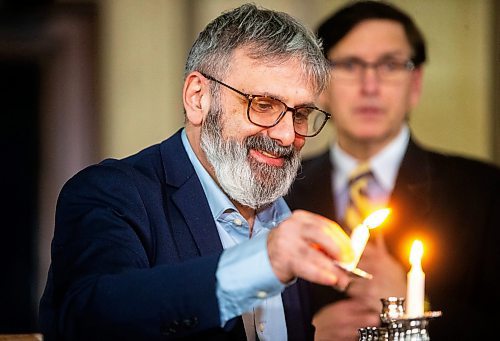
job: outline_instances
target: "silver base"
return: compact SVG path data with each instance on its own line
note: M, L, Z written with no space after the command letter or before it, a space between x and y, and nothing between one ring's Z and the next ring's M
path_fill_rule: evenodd
M404 298L390 297L386 299L381 299L383 307L380 317L382 322L382 327L367 327L359 329L359 341L380 341L384 340L391 341L429 341L430 337L427 329L429 321L442 315L442 311L430 311L419 317L409 317L405 316L404 305Z

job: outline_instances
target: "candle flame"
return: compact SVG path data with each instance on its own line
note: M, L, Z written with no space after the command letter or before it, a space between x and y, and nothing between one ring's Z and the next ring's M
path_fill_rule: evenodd
M412 266L416 266L420 265L423 254L424 249L423 247L423 243L419 240L415 240L412 245L410 253L410 263Z
M380 209L375 211L372 213L367 217L364 219L363 223L368 229L372 229L377 227L383 223L390 213L392 211L388 208L383 208L385 209Z

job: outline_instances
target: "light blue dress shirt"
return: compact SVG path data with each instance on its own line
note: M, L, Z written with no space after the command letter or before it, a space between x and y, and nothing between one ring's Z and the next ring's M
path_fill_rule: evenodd
M398 172L409 142L410 135L408 126L404 125L397 137L378 153L368 160L369 161L373 177L368 184L367 192L371 202L375 205L381 207L386 205L393 190ZM333 192L336 204L336 210L339 220L342 220L349 198L348 178L350 173L355 169L359 161L354 158L341 149L337 142L330 150L330 158L333 165L332 180Z
M273 340L287 340L287 334L284 310L280 293L284 290L285 286L276 277L271 267L267 252L267 235L269 231L290 216L291 212L283 199L279 199L269 206L257 212L251 236L248 223L238 211L234 205L215 182L199 161L191 147L184 130L181 135L184 147L201 183L209 204L224 250L221 256L216 274L217 282L217 293L221 317L221 327L233 317L242 315L247 339L251 341L256 340L256 332L260 341Z

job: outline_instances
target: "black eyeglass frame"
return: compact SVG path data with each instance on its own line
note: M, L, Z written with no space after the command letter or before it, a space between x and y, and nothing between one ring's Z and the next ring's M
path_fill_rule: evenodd
M316 107L306 106L301 106L293 108L289 106L281 100L271 96L247 94L213 77L202 72L200 72L204 77L219 84L224 86L237 93L243 96L247 99L248 103L247 108L247 117L250 122L255 125L264 128L271 128L277 125L282 119L288 111L292 112L292 116L294 121L297 113L297 110L304 109L316 110L322 112L325 116L323 121L317 132L313 134L309 135L305 135L297 132L294 124L294 133L302 137L313 137L319 134L325 125L332 115L329 113ZM252 100L255 98L269 98L276 101L281 102L286 109L279 115L274 123L270 125L266 125L255 123L251 118L250 111Z
M396 61L384 59L380 60L376 62L367 62L363 60L356 58L352 58L345 60L329 60L330 66L335 70L337 65L346 65L352 63L356 63L362 67L364 74L366 70L371 68L375 71L377 75L381 75L380 74L379 68L386 63L390 62L400 70L413 71L417 67L412 59L407 59L403 61Z

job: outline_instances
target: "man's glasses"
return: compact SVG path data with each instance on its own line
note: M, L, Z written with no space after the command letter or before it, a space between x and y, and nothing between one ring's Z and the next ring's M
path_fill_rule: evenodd
M344 60L332 61L330 62L333 69L332 77L334 79L350 81L361 81L365 76L367 69L373 68L376 74L376 75L380 81L393 82L402 80L408 72L415 69L415 64L410 60L406 60L402 61L393 59L383 59L377 62L369 63L357 58L351 58Z
M292 114L293 118L294 130L297 135L304 137L312 137L317 135L322 129L332 115L316 107L307 106L289 107L282 101L270 96L256 95L248 94L238 90L208 75L201 73L204 77L221 85L245 97L248 101L247 112L247 116L250 122L260 127L269 128L276 126L282 119L289 110Z

